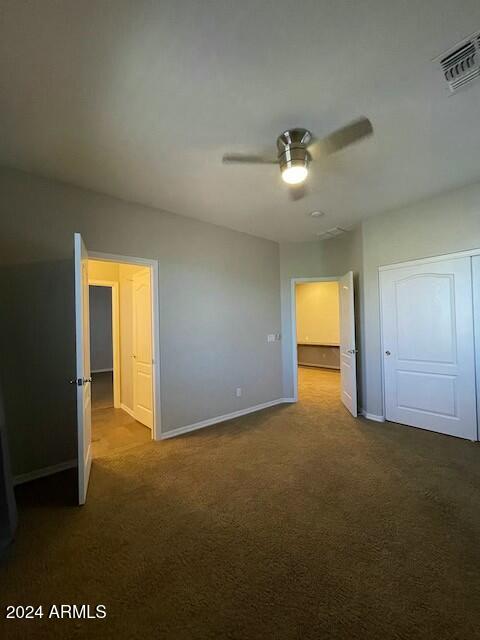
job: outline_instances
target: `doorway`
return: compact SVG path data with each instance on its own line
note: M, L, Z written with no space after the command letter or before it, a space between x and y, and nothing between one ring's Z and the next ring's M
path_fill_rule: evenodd
M323 385L337 387L339 398L353 416L357 417L356 353L354 288L353 273L349 272L344 276L337 278L294 278L291 282L292 320L292 345L295 401L299 399L299 387L301 396L303 389L312 391L313 386L320 390Z
M78 462L79 474L79 504L85 503L92 459L117 454L152 439L160 439L159 383L158 296L158 270L156 261L105 254L89 254L79 234L75 234L75 268L77 379Z
M102 280L93 276L106 267L102 263L89 260L88 266L89 274L90 355L92 386L92 409L120 408L120 340L119 317L119 283L115 280Z
M92 399L92 458L108 455L113 452L124 451L151 438L153 427L153 392L151 272L148 266L123 262L104 261L88 258L89 290L90 350Z

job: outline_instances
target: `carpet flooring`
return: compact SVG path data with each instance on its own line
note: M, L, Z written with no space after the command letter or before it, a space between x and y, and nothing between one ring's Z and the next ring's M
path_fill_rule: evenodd
M480 638L480 449L476 444L421 430L351 418L340 403L337 372L300 369L300 401L295 405L283 405L161 443L150 441L94 459L88 502L82 509L71 505L72 489L68 472L18 487L20 522L17 540L1 570L0 599L5 604L43 604L46 609L53 603L104 604L108 608L106 620L0 620L0 638L200 639L369 639L460 639Z
M113 372L109 371L105 372L96 372L91 374L92 382L92 410L109 408L113 407Z
M127 452L130 448L151 441L151 430L131 417L128 413L121 409L114 409L113 404L113 372L99 372L92 374L92 443L93 459Z
M136 447L141 444L151 442L151 430L131 417L128 413L121 409L116 409L112 407L103 409L94 409L92 412L92 450L94 459L107 457L111 455L116 455L125 454L130 449Z

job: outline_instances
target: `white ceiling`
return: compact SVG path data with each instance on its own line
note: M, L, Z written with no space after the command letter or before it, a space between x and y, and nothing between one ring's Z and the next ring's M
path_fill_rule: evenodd
M277 240L313 240L317 233L336 225L348 226L365 217L480 178L480 82L450 98L431 59L480 27L479 0L349 0L102 0L83 2L76 0L3 0L0 23L0 163L48 176L116 196ZM318 165L310 179L310 196L296 203L288 200L276 166L223 166L222 153L274 148L276 136L289 126L305 126L319 137L360 115L370 116L376 136ZM318 208L327 214L316 221L306 214Z

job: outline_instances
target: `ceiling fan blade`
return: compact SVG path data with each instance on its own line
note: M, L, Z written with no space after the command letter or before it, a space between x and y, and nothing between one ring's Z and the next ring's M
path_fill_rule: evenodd
M277 157L269 155L258 155L236 154L225 154L222 159L223 164L278 164L278 160Z
M288 194L291 201L297 201L305 197L308 193L308 189L307 184L303 183L298 185L290 185L288 189Z
M362 117L335 131L321 140L315 141L307 148L313 160L325 155L330 155L373 134L373 128L369 118Z

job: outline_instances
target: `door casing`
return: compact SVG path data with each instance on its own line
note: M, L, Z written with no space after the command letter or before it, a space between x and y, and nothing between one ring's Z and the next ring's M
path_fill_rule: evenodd
M292 365L294 394L292 399L288 401L298 402L298 365L296 329L296 284L308 283L335 282L339 283L341 276L328 276L320 277L306 277L292 278L291 281L290 295L291 305L291 333Z
M378 282L379 302L378 317L380 329L380 354L383 414L386 406L385 390L384 343L382 316L382 294L380 284L380 272L388 270L393 270L404 267L422 265L464 257L471 257L473 299L474 337L475 359L475 369L477 396L477 420L476 439L480 441L480 320L475 321L475 318L480 318L480 294L478 290L480 286L480 248L463 251L437 255L401 262L378 266Z

